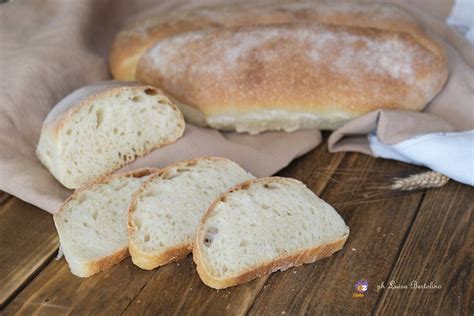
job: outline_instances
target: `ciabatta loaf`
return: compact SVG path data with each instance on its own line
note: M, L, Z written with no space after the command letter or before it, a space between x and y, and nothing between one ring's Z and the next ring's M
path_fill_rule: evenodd
M382 29L312 23L300 23L206 30L180 34L161 40L142 57L137 67L137 77L140 82L158 86L168 93L182 110L187 120L219 129L255 134L269 130L282 130L290 132L302 128L315 128L333 130L359 115L378 109L397 109L413 111L420 111L442 88L447 78L446 60L440 48L408 33Z
M186 9L179 9L171 11L164 11L160 8L149 10L132 18L116 36L113 43L109 59L110 68L114 78L118 80L135 80L136 67L142 55L157 42L167 37L186 32L214 28L224 28L242 26L290 23L313 22L332 25L341 25L380 29L402 33L406 33L430 45L431 41L409 13L395 5L383 3L360 3L352 1L279 1L274 3L245 2L215 6Z
M66 200L58 213L54 215L54 220L59 236L61 248L73 274L82 277L87 277L104 270L108 269L128 256L128 241L127 226L128 210L133 193L152 172L157 170L151 169L140 169L131 172L109 176L78 190Z
M184 257L191 251L197 226L202 215L212 201L222 193L236 184L252 178L252 176L235 163L225 158L206 157L177 163L163 169L157 174L151 177L136 193L131 204L129 216L129 250L134 264L144 269L152 269Z
M62 100L49 114L44 122L37 150L37 155L41 161L56 178L60 183L69 188L77 188L108 174L152 150L173 142L182 136L185 127L182 114L161 91L153 87L129 83L109 81L84 87L74 92Z
M287 178L273 177L247 181L231 189L214 202L203 216L197 232L193 252L193 256L200 277L204 283L211 287L219 289L243 283L272 272L312 262L330 255L342 248L349 234L349 229L340 216L330 205L319 198L302 183L296 180Z

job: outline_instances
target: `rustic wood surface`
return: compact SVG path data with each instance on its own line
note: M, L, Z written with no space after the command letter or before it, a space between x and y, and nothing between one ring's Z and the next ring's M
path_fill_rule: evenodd
M472 292L473 276L472 271L474 189L451 181L442 188L415 192L397 192L385 188L392 178L421 172L422 168L352 153L329 154L325 144L296 160L279 174L299 179L324 199L335 206L352 231L344 249L331 257L311 264L275 273L240 286L218 291L208 288L200 282L190 255L185 260L151 271L139 270L128 258L110 270L86 279L77 278L71 274L64 259L53 260L59 246L51 215L12 197L0 207L0 285L0 301L5 315L16 314L116 314L139 315L143 314L262 315L308 314L313 315L364 314L424 314L457 315L472 314ZM388 289L390 281L409 286L413 282L440 285L441 289ZM362 297L353 297L355 282L361 279L369 280L369 291ZM383 282L385 289L376 289Z

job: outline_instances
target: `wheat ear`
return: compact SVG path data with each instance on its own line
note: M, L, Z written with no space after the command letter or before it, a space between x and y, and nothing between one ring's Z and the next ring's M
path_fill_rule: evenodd
M444 185L449 181L448 177L440 173L433 171L429 171L409 176L405 178L395 178L390 188L394 190L407 191L411 191L416 190L433 188L440 187Z

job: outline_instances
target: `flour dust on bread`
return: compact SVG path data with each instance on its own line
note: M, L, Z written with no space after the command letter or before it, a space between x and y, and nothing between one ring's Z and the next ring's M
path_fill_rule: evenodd
M167 37L187 32L212 28L223 28L243 26L309 22L315 22L332 25L343 25L382 29L408 33L429 45L430 41L410 14L395 5L383 3L360 3L353 1L338 2L330 1L274 1L270 3L260 3L241 1L239 3L189 8L178 8L171 11L165 10L160 6L133 17L115 37L109 58L109 64L113 77L118 80L135 80L136 67L142 55L157 42Z
M220 196L209 208L202 219L197 232L193 252L193 256L199 276L206 285L218 289L237 285L278 270L284 270L291 267L313 262L331 255L342 248L349 234L349 229L340 216L330 205L319 198L302 183L294 179L274 177L246 181L238 185Z
M234 185L254 177L235 163L225 158L213 157L204 157L187 161L179 162L163 169L147 181L136 193L131 204L129 214L129 249L133 263L141 268L149 270L183 258L191 252L197 226L203 213L215 198Z
M58 213L54 215L54 220L59 236L61 248L73 274L80 277L87 277L110 268L128 256L128 239L127 226L128 210L133 194L150 174L157 170L151 169L139 169L134 171L109 176L76 191L65 202Z
M442 88L448 76L444 54L435 47L430 46L407 33L379 29L308 23L291 24L256 26L196 31L169 37L160 41L143 56L138 65L137 77L140 82L159 86L177 101L177 105L182 107L186 119L191 122L202 122L214 128L254 134L269 130L282 130L290 132L302 128L336 129L353 118L377 109L393 109L420 111ZM190 108L197 110L198 116L191 116Z
M153 87L131 83L108 81L84 87L72 93L57 104L49 114L44 122L37 150L37 155L41 161L61 184L69 188L77 188L100 177L105 176L131 162L137 157L144 155L157 148L174 142L181 137L184 131L184 122L182 114L176 106L159 90Z

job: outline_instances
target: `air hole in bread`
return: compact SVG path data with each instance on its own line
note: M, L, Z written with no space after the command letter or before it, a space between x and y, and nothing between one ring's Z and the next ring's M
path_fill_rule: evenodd
M192 170L188 168L179 168L175 170L177 171L175 172L180 173L190 171Z
M155 89L151 88L148 88L143 91L148 95L157 95L158 93L159 92Z
M162 177L162 179L166 180L170 180L177 177L178 175L179 177L179 174L174 172L174 170L168 170L164 172L161 177Z
M212 235L216 235L218 232L218 228L213 226L212 226L207 229L207 233L211 234Z
M104 117L104 113L102 109L98 109L95 113L96 113L96 128L100 127L101 123L102 124Z
M138 102L142 101L142 97L137 95L134 96L130 99L134 102Z
M241 247L246 247L248 245L248 241L244 240L242 240L239 245Z
M96 220L98 215L98 211L96 210L94 210L92 214L93 221L94 220Z
M85 194L81 194L77 199L77 201L79 205L83 203L87 198L87 195Z
M68 129L70 130L67 130L66 134L69 135L73 134L72 133L72 130Z
M141 219L137 218L134 219L135 227L138 229L142 228L141 227Z
M137 134L138 138L139 137L142 135L142 131L138 131Z
M265 203L261 203L261 205L260 206L264 209L268 209L271 207L269 205Z
M118 134L118 129L116 128L114 128L113 131L114 134Z
M85 222L82 223L84 227L88 228L88 224Z
M150 235L148 234L147 233L144 237L144 242L149 242L150 238Z
M271 184L265 183L263 186L264 188L272 190L273 189L278 189L278 186L274 185L276 184Z
M127 182L123 182L121 183L120 183L115 187L114 188L115 191L118 191L124 188L127 184Z
M208 234L208 236L207 234L203 241L205 246L208 247L210 247L213 241L213 236Z

